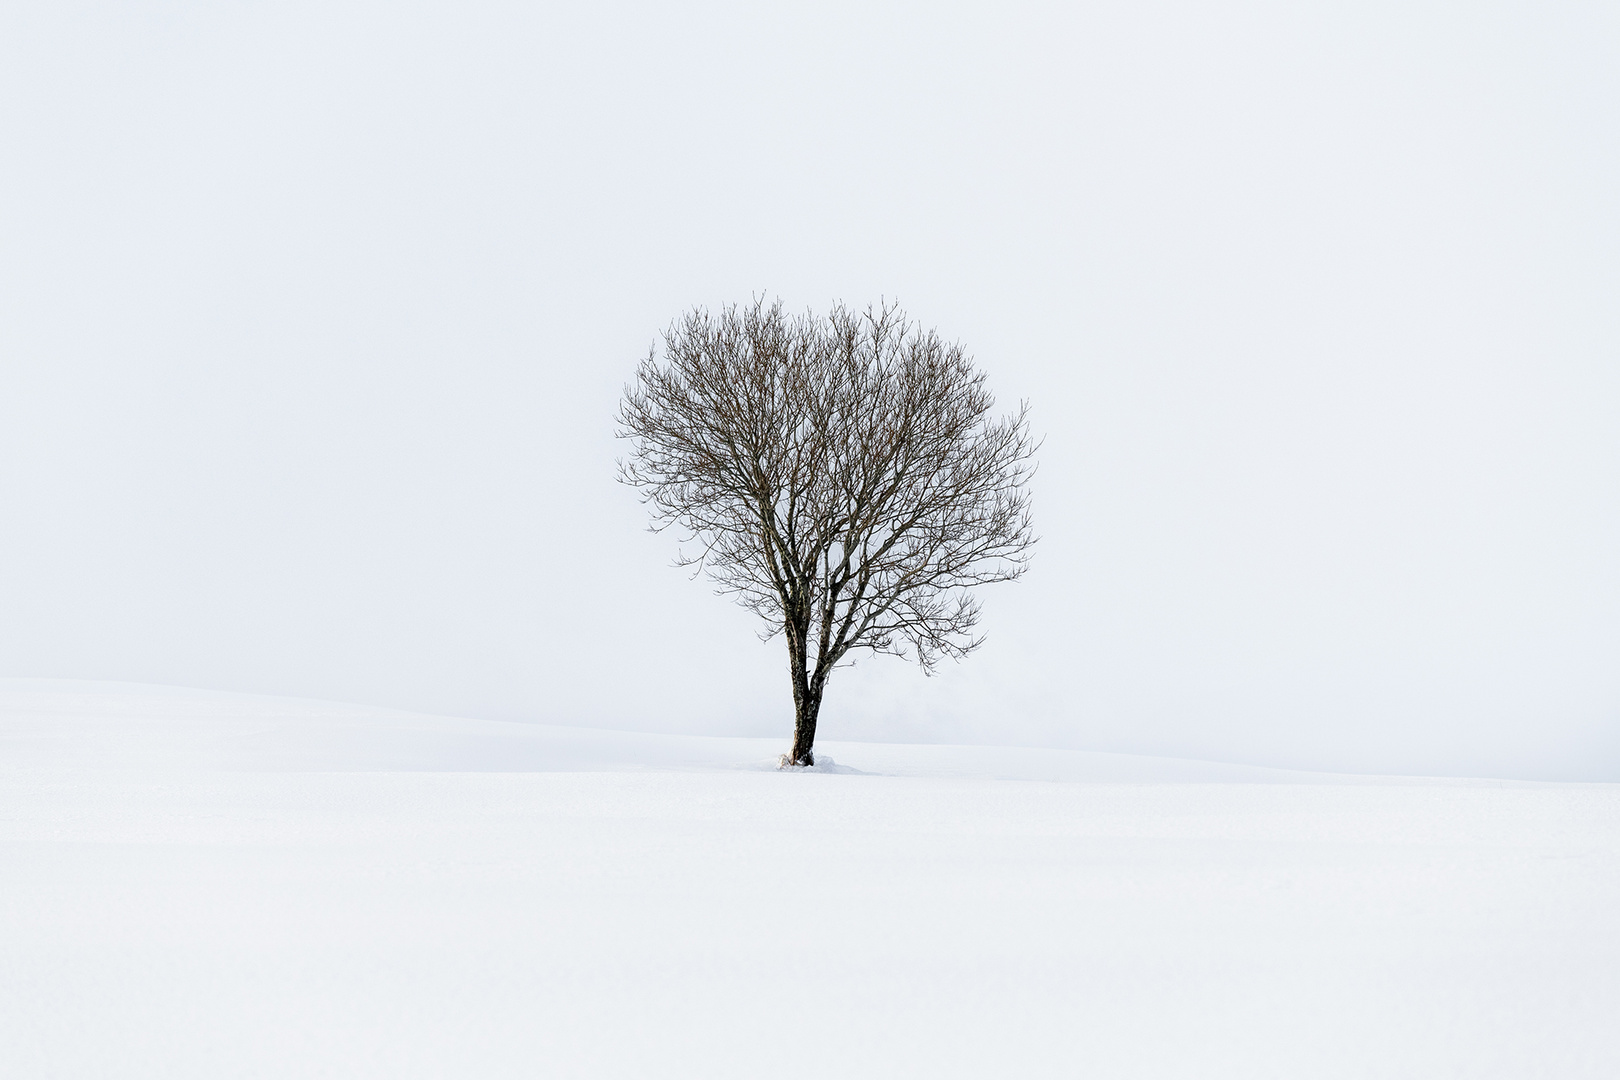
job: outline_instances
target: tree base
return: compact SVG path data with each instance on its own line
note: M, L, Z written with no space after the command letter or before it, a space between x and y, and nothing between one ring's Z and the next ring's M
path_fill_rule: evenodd
M792 760L788 754L779 755L777 768L781 770L813 768L815 764L813 753L807 753L801 760Z

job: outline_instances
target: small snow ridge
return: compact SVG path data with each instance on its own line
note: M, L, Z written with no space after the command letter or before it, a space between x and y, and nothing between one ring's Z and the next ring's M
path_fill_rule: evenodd
M779 771L848 774L865 774L860 770L852 767L838 765L831 757L824 754L816 754L812 765L801 765L790 762L788 754L781 754L776 765Z

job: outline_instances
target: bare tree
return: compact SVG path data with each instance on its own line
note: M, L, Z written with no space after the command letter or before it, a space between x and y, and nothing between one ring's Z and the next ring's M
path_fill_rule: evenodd
M675 524L698 546L676 562L707 571L719 589L765 619L763 637L786 636L795 713L794 740L783 764L811 765L819 709L828 677L849 653L860 650L914 657L928 674L942 657L962 658L983 641L973 635L981 610L969 587L1016 578L1024 572L1034 543L1027 483L1034 470L1027 402L1009 417L990 418L994 400L963 348L913 324L889 302L858 313L836 305L828 316L788 317L780 304L756 299L751 306L690 311L665 331L663 363L650 350L620 402L619 435L631 442L631 455L619 464L620 480L641 489L657 531Z

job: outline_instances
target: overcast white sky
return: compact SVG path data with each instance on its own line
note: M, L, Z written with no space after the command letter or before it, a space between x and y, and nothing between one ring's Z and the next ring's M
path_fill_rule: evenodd
M1041 549L1026 581L987 593L985 649L931 681L893 660L869 661L832 682L824 736L1024 742L1334 768L1620 779L1620 8L1615 5L1354 3L1009 5L317 3L7 3L0 24L0 675L117 679L332 698L481 716L716 733L790 733L784 649L755 641L749 616L669 567L673 540L647 535L635 495L612 482L614 403L637 358L681 309L771 293L797 309L890 296L973 352L1005 403L1028 397L1046 442L1035 490Z

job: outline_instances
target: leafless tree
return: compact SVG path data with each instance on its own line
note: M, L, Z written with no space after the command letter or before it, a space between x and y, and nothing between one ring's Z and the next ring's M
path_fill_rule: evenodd
M1021 577L1033 548L1028 481L1034 469L1027 403L1001 420L990 417L994 399L963 348L915 325L893 304L793 317L758 298L749 306L690 311L665 331L662 363L651 350L621 400L618 422L632 453L619 466L620 480L641 489L656 528L679 527L696 547L678 557L678 564L698 568L765 621L763 637L786 636L795 713L793 745L783 764L811 765L818 714L829 674L856 649L914 657L930 673L941 657L961 658L983 642L973 634L981 610L969 587Z

